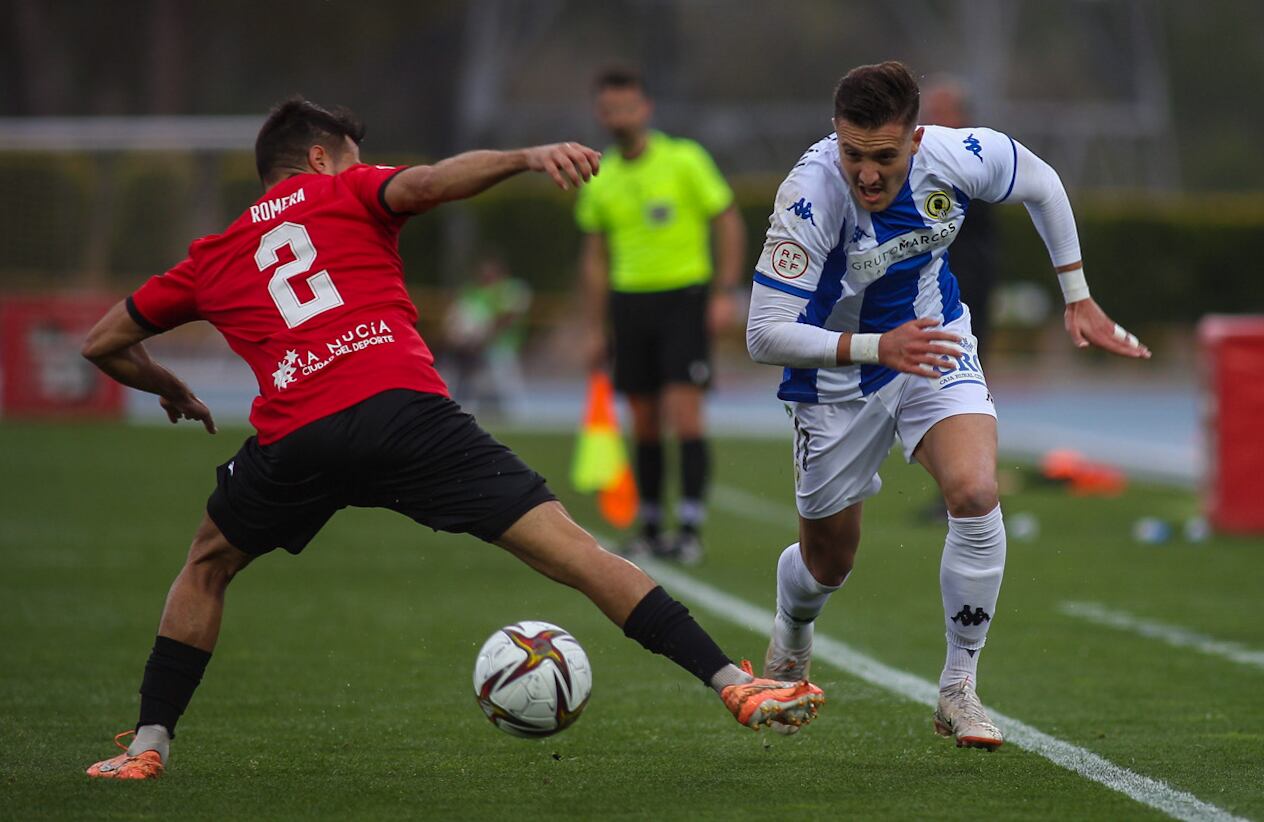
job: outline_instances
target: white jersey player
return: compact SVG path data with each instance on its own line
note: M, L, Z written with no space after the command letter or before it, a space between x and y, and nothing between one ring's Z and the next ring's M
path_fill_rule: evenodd
M1123 356L1147 358L1150 351L1107 317L1089 296L1073 216L1062 184L1054 170L1012 138L987 128L916 127L919 87L902 63L891 62L854 69L840 81L835 97L835 132L808 149L780 187L756 271L747 336L749 352L759 362L786 366L779 392L793 419L795 474L800 540L783 551L777 569L777 613L764 668L781 680L808 676L813 620L850 572L858 546L862 503L882 487L877 471L898 434L907 460L921 463L938 483L950 516L940 575L948 649L934 721L938 733L955 736L958 745L996 749L1004 738L986 715L975 692L978 656L993 618L1004 568L1005 537L995 478L996 415L971 330L969 309L961 302L947 253L974 199L1025 204L1053 260L1067 302L1066 326L1076 346L1096 345Z

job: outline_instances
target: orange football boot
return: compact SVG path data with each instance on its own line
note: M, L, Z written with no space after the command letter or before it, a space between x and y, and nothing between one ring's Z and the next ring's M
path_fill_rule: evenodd
M788 682L756 677L750 682L726 686L721 693L722 700L740 724L755 730L767 726L774 722L795 727L805 725L815 718L819 708L825 701L825 696L820 688L806 681ZM741 669L753 677L753 670L749 660L742 660Z
M127 746L120 741L121 738L135 734L134 729L117 734L114 738L115 745L124 751L124 753L96 763L86 770L88 777L112 779L153 779L162 775L165 767L158 751L148 750L134 756L129 754Z

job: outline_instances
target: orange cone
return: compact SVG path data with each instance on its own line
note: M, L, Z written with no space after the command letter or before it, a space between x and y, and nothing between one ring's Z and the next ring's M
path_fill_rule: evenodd
M591 375L584 417L572 463L571 478L573 487L584 493L598 492L598 506L604 518L614 526L621 529L629 526L635 518L638 502L635 482L624 444L618 429L613 388L607 374L597 370Z

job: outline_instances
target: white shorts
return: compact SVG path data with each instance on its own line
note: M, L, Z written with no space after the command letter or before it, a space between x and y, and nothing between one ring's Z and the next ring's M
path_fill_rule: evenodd
M878 471L898 435L907 461L912 461L915 449L929 429L943 419L962 414L985 414L996 418L995 408L977 354L977 339L971 334L968 314L946 327L961 334L968 357L961 366L934 379L901 373L874 394L859 400L834 403L788 403L786 407L795 427L794 456L797 509L804 519L822 519L877 494L882 486Z

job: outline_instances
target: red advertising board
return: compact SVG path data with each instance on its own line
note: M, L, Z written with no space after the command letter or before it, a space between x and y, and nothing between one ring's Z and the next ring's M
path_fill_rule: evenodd
M105 376L80 356L80 349L87 332L118 298L98 294L51 294L47 295L0 295L0 367L3 377L0 387L0 406L5 417L50 418L118 417L122 414L124 397L122 387Z
M1199 338L1206 366L1208 458L1206 493L1208 514L1213 526L1219 531L1242 533L1264 533L1264 378L1264 316L1208 316L1199 325Z

